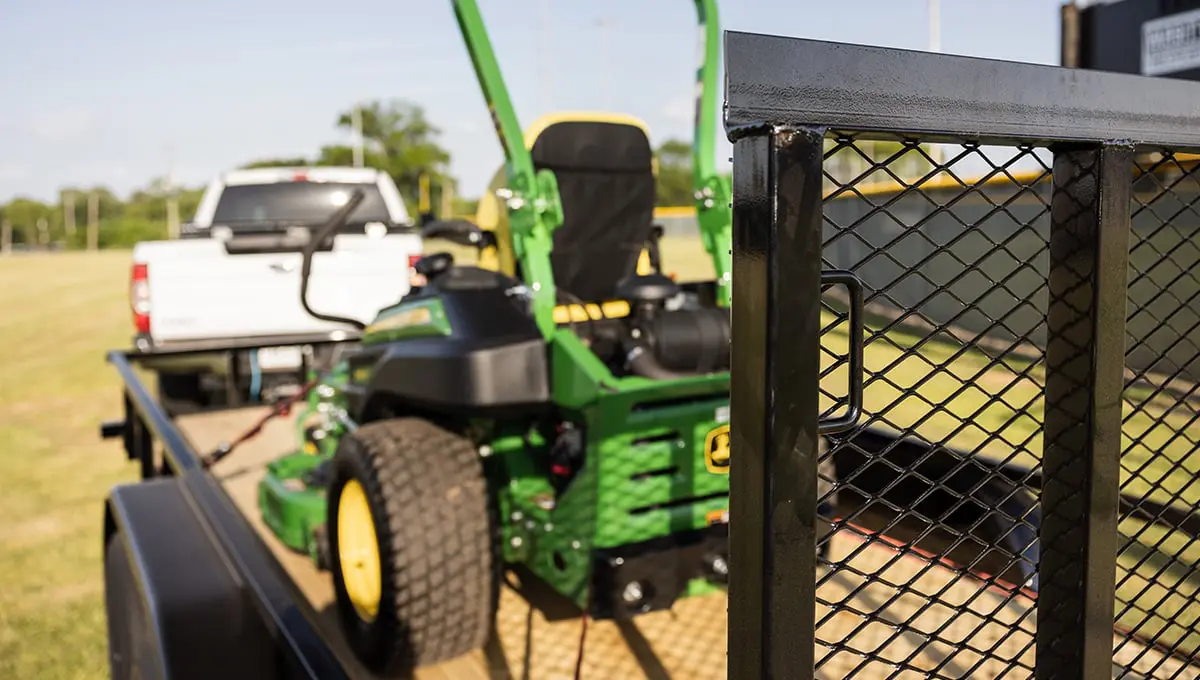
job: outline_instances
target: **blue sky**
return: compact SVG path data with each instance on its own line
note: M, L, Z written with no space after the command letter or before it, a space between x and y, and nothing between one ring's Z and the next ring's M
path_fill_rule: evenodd
M1 0L0 5L0 98L0 202L21 194L49 200L64 185L105 184L123 195L165 172L172 147L179 181L199 185L217 172L255 158L313 153L321 145L349 140L334 124L337 113L358 99L405 98L421 104L442 132L464 195L477 195L502 159L448 2L437 0L360 0L352 4L310 0L212 0L172 3L147 0ZM696 52L693 4L684 0L479 0L523 125L549 109L616 109L646 119L655 140L690 135L691 80ZM722 28L923 50L928 42L925 0L725 0L721 7ZM943 52L1051 64L1058 62L1059 0L941 0ZM597 20L610 19L606 48Z

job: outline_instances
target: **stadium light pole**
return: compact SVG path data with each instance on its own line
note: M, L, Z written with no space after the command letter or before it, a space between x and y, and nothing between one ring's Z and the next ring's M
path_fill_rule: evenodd
M928 31L929 51L937 53L941 51L940 19L940 0L927 0L928 18Z
M941 32L940 9L940 0L927 0L928 40L928 51L935 53L941 53ZM937 165L941 165L943 161L942 144L934 143L929 146L930 154Z

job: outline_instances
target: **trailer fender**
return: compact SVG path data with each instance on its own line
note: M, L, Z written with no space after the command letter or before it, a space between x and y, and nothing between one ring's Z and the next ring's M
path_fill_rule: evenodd
M109 632L109 654L113 677L206 678L261 678L278 676L275 644L233 571L184 493L182 479L162 478L114 488L106 502L104 538L106 598Z

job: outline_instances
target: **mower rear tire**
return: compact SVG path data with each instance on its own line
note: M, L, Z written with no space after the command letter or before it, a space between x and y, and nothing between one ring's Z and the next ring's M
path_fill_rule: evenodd
M349 643L364 666L379 676L408 677L415 668L443 662L478 649L486 643L494 619L500 560L494 533L495 520L481 461L473 442L419 418L397 418L370 423L343 437L333 458L333 479L329 489L326 527L340 623Z

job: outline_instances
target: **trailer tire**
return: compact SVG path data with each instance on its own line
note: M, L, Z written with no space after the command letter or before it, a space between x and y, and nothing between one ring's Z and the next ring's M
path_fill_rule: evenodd
M501 561L495 534L496 519L480 457L471 441L422 419L398 418L369 423L342 438L334 457L333 480L329 488L326 526L339 620L343 631L360 661L376 675L405 677L418 667L440 663L482 647L490 634L497 604ZM363 534L364 516L368 516L375 535ZM374 544L377 553L364 554L362 546Z
M110 676L113 680L162 677L162 660L158 657L151 632L145 628L148 620L129 556L128 543L123 534L118 531L110 537L105 547L104 563L106 612L108 632L108 649Z

